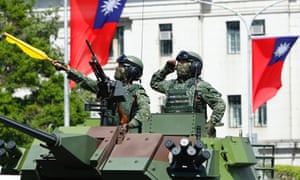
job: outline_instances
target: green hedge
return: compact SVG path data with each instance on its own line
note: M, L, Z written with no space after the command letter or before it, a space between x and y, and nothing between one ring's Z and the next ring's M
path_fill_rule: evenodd
M275 179L286 180L300 180L300 167L298 166L281 165L275 165Z

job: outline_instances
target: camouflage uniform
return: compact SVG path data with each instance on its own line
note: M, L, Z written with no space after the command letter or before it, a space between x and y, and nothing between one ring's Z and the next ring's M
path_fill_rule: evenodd
M165 80L166 76L171 73L176 69L170 68L167 64L162 70L159 70L153 74L150 84L153 89L159 92L166 94L165 112L195 112L200 113L204 115L205 119L207 119L207 105L212 109L212 113L210 117L208 122L214 124L219 123L224 115L225 109L225 104L222 98L220 93L207 82L198 77L189 77L185 79L181 79Z
M150 102L149 98L144 89L140 84L127 84L123 83L123 85L125 92L125 102L121 102L120 104L124 113L128 118L129 122L128 124L130 128L135 128L140 126L143 121L145 121L149 120L150 116ZM81 73L72 69L70 69L68 73L68 78L73 80L79 85L83 88L92 92L97 93L97 81L91 79L85 76ZM120 123L120 117L118 113L117 114L117 109L110 111L108 122L109 120L109 125L119 125Z

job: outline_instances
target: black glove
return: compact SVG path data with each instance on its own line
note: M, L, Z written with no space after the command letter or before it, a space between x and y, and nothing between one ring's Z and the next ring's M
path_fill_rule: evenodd
M122 131L127 133L128 132L130 128L128 124L129 123L126 123L121 126Z
M216 137L216 130L214 126L212 125L210 126L208 126L207 129L207 133L208 137Z
M207 122L205 127L207 132L208 137L216 137L216 132L215 125L216 123L210 120L210 121Z

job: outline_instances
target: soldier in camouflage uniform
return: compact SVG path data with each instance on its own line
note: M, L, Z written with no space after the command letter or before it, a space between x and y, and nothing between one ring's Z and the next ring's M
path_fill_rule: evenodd
M204 114L204 118L207 119L207 105L212 109L212 113L207 123L207 132L209 136L215 136L216 132L214 126L219 125L225 111L225 104L219 92L207 82L199 77L201 73L202 67L202 59L197 53L193 52L182 51L177 55L176 60L171 60L166 63L163 69L159 70L153 74L150 85L153 89L159 92L166 94L166 102L164 111L167 113L170 112L174 113L179 112L194 112ZM177 72L177 79L165 80L166 76L176 70Z
M117 60L118 65L116 68L114 76L115 79L121 81L125 92L125 101L116 106L116 109L109 113L108 125L122 125L127 129L138 128L140 132L141 122L149 120L150 116L150 100L144 89L140 83L133 83L133 81L140 80L143 72L143 65L142 61L138 58L134 56L129 56L121 55ZM59 70L64 70L68 73L68 78L74 81L78 84L83 88L95 93L98 91L97 81L96 81L85 76L81 73L58 61L54 61L52 64Z

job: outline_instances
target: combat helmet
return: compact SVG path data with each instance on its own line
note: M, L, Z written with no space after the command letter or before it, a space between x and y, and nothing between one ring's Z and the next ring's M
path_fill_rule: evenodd
M134 56L130 56L122 55L117 59L117 63L122 63L126 69L125 73L126 73L125 75L128 81L131 82L129 81L139 80L143 73L143 65L142 61L138 58Z
M201 74L203 63L202 59L200 55L192 51L180 51L177 56L176 59L177 61L182 60L187 60L185 61L191 62L190 72L190 76L192 77L195 76L199 76Z

